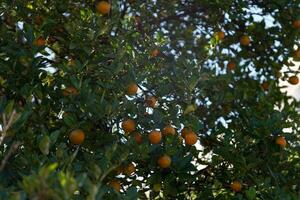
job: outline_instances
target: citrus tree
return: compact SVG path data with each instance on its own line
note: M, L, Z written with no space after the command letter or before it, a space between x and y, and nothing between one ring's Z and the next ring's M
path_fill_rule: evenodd
M268 1L250 0L201 0L149 0L145 1L131 0L110 1L50 0L2 0L0 4L0 111L1 115L0 158L0 199L160 199L300 199L299 116L299 102L282 91L283 86L298 84L298 69L293 61L300 61L300 0L272 0ZM283 65L288 69L282 73Z

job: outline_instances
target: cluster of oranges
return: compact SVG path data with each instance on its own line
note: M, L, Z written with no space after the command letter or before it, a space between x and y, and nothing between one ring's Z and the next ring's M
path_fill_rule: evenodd
M148 134L148 139L151 145L152 144L160 144L162 140L163 136L173 136L177 133L176 132L175 128L171 125L170 124L165 126L162 130L163 131L153 130ZM183 128L181 136L185 141L186 146L187 145L195 145L198 140L196 133L191 130L193 129L187 128ZM134 120L130 119L127 119L123 121L121 126L125 133L130 133L135 131L136 129L136 124ZM167 155L162 155L157 161L158 165L162 168L168 168L171 164L171 158ZM141 144L142 140L142 135L138 133L135 132L133 137L138 144Z
M164 127L161 131L155 130L150 131L148 135L148 139L151 144L160 144L162 140L163 136L172 136L176 135L176 130L173 126L169 124ZM132 119L127 119L123 121L121 126L125 133L132 133L135 140L138 144L141 144L143 140L143 136L139 133L136 132L136 122ZM181 136L180 137L184 139L186 145L192 145L196 144L198 140L197 135L192 129L188 127L184 127L181 132ZM71 131L69 135L69 139L72 144L77 145L82 144L85 138L85 133L80 129L76 129ZM160 168L168 168L171 166L172 160L170 156L166 154L162 154L157 160L157 163ZM96 6L96 11L103 15L109 14L111 7L110 3L106 1L100 1ZM135 83L130 83L126 89L126 94L130 96L134 95L137 93L139 86ZM129 163L126 167L123 168L122 172L128 175L132 175L135 171L135 166L133 163ZM73 87L68 87L63 91L63 95L66 96L72 95L74 96L78 95L78 90ZM152 96L146 98L145 102L148 107L155 108L157 101L156 97ZM242 184L238 181L233 181L229 187L235 192L240 192L242 189ZM251 40L248 35L243 35L240 39L240 44L243 46L250 46ZM117 191L121 191L121 185L120 181L116 180L111 180L109 184L112 187ZM280 147L285 148L287 143L284 137L280 136L276 138L275 143L279 145ZM34 41L34 45L38 46L42 46L46 44L46 40L40 36ZM288 82L293 85L298 84L299 80L297 76L290 76ZM229 70L234 70L236 66L235 62L231 61L226 65ZM225 33L221 31L217 33L217 37L221 40L225 40ZM158 49L154 49L151 53L150 57L157 57L160 53ZM300 20L298 20L293 23L294 28L300 29ZM269 86L267 82L263 82L262 87L264 90L268 90ZM295 57L300 58L300 51L295 53Z
M240 42L241 46L249 46L251 42L251 40L249 36L247 35L242 35L244 36L240 37ZM297 85L299 82L299 78L295 75L290 77L289 76L288 82L293 85ZM232 61L229 61L227 64L227 68L230 72L231 71L235 70L236 66L236 63ZM222 31L217 31L215 35L221 41L225 39L225 33ZM300 18L299 20L295 20L293 23L293 25L296 29L300 29ZM300 59L300 50L298 50L294 52L294 58L299 59ZM266 91L269 89L269 84L266 82L262 84L262 88Z

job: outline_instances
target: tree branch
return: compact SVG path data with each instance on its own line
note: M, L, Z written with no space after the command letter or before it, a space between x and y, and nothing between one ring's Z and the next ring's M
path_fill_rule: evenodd
M5 167L6 163L7 165L8 160L14 152L18 149L21 144L21 142L17 142L19 141L15 142L11 145L11 146L9 150L1 162L0 169L1 172Z

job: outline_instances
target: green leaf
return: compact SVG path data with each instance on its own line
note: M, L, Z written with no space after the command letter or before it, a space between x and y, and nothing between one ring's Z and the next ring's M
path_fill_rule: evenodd
M185 115L191 113L195 111L197 107L195 104L191 104L189 105L185 108L185 109L183 113Z
M137 188L135 187L130 187L127 191L125 198L125 200L127 200L138 199L138 195Z
M16 121L13 126L13 127L17 129L22 127L27 120L30 116L32 114L32 110L25 110L21 115Z
M56 143L57 140L59 136L60 132L61 131L57 130L53 132L50 134L51 145L52 144Z
M40 140L39 144L39 148L41 152L45 155L48 155L49 153L50 144L50 140L49 136L45 135L44 135L42 139Z
M253 200L256 196L256 189L254 187L250 187L246 192L246 196L248 200Z
M73 114L69 114L65 116L64 117L63 119L65 124L70 127L76 127L77 125L77 121L75 117L76 116L71 115Z
M10 101L9 101L5 108L5 113L8 117L12 112L14 107L14 101L12 100Z

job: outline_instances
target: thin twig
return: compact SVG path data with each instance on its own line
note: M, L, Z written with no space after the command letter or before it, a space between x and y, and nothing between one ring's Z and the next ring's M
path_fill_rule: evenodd
M11 114L8 122L5 128L5 132L6 131L11 127L12 123L15 118L16 112L17 111L13 110L12 114Z
M16 113L16 112L14 109L13 111L9 118L8 122L7 123L6 114L4 113L2 114L3 120L3 125L0 137L0 145L2 145L2 143L4 140L6 136L7 131L8 131L12 124L15 119Z
M9 150L1 162L0 169L1 172L5 167L6 163L7 165L8 160L14 152L18 149L21 144L21 142L14 142L11 146Z
M6 117L5 113L2 114L3 122L3 131L5 128L7 123L6 118Z

